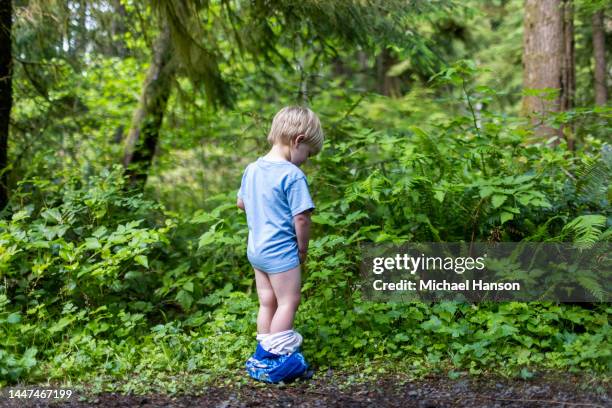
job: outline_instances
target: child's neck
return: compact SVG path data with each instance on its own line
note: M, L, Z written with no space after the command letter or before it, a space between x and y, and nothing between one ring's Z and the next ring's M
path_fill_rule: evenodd
M271 149L263 158L269 160L286 161L290 161L291 157L290 150L289 146L286 146L278 144L274 144Z

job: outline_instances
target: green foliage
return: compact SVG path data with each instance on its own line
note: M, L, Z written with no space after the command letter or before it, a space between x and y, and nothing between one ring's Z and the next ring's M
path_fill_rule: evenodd
M604 303L590 310L576 306L541 303L377 303L362 299L358 286L359 242L523 240L567 240L587 244L609 237L609 207L603 196L586 193L585 181L565 177L593 166L587 149L568 160L570 153L562 148L556 151L523 143L530 132L520 120L483 110L477 120L469 107L460 115L441 115L435 123L415 123L384 106L377 96L335 107L322 95L317 109L328 122L326 149L307 167L317 207L308 263L303 274L303 301L296 319L296 328L305 336L304 354L317 367L349 367L361 362L394 361L419 375L436 369L477 374L493 369L528 379L538 367L571 370L609 371L611 333L608 320L610 310ZM107 379L120 382L125 392L161 383L170 391L239 372L253 345L257 304L252 271L244 256L247 229L244 215L235 208L235 190L226 187L223 193L206 196L203 207L192 212L174 212L146 197L125 193L122 168L115 167L88 178L72 173L56 175L58 182L37 178L24 179L13 197L11 218L0 222L0 295L1 381L77 378L95 383ZM467 93L475 66L459 65L438 77L466 76L459 83ZM599 283L585 274L581 281L586 289L601 295ZM178 382L172 379L175 372L189 373L188 380ZM494 98L493 89L479 89ZM590 149L608 150L595 144Z
M273 3L264 1L180 1L157 0L151 3L161 21L160 26L169 28L177 57L188 76L196 82L204 85L208 102L214 105L232 106L235 98L229 77L222 69L223 65L230 63L238 64L247 61L254 61L258 66L261 61L278 63L290 68L292 62L283 55L283 47L295 48L291 43L318 44L322 54L328 56L337 54L333 44L339 42L344 47L359 46L373 50L382 42L425 51L429 56L420 56L425 64L432 64L433 55L404 16L452 8L452 1L438 0L434 2L374 0L362 1L345 0L328 3L317 1L278 1ZM237 52L241 58L237 59Z
M562 236L568 235L573 236L573 242L582 247L589 247L598 240L602 233L601 228L605 227L606 223L606 217L599 215L586 215L577 217L564 226L561 232Z
M15 190L0 222L0 385L22 381L88 382L98 388L135 392L150 388L174 393L220 377L244 381L243 364L255 345L257 302L253 273L245 255L247 232L245 216L235 208L235 194L244 165L265 151L270 120L281 105L307 101L321 117L327 141L321 154L305 166L316 205L309 259L303 274L303 299L294 325L304 336L305 358L322 369L362 367L365 374L391 366L417 374L449 370L451 374L499 372L531 379L539 368L609 373L612 366L608 304L576 306L545 303L379 303L363 300L357 284L361 242L396 243L407 241L569 241L586 246L610 239L610 173L609 108L585 106L543 118L552 127L571 125L578 151L526 143L534 131L523 118L514 116L520 83L520 1L484 5L468 2L451 13L439 2L282 2L154 2L162 15L173 15L182 35L197 33L179 53L193 53L192 68L204 69L202 55L216 58L211 79L225 78L236 92L235 110L212 110L208 102L213 92L199 93L201 82L177 78L160 133L160 140L145 195L126 194L122 168L115 166L149 58L148 43L159 31L140 2L120 2L136 28L119 35L131 58L105 50L109 39L89 43L93 50L85 59L71 42L65 52L58 34L18 16L16 48L26 59L17 63L10 152ZM397 58L388 74L402 80L402 94L393 99L379 95L376 79L382 45ZM602 294L601 283L581 270L580 284L597 296ZM468 56L486 62L488 70L465 58L448 65L430 79L431 71L444 61ZM102 23L95 33L84 25L67 31L100 39L108 28ZM68 11L58 6L34 17L60 19ZM111 13L93 6L91 16L106 16ZM349 13L359 24L340 24ZM584 7L599 6L599 1L584 1ZM218 100L227 97L219 87Z

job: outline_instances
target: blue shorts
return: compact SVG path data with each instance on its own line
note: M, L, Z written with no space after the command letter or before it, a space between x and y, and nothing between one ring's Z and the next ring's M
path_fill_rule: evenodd
M252 267L263 272L267 274L276 274L286 272L299 266L300 262L298 260L297 264L294 265L287 268L284 267L280 270L276 270L279 268L272 268L271 270L267 270L254 264L251 262Z

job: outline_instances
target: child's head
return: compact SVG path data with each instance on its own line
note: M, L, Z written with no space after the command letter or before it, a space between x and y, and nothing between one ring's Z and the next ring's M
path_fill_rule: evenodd
M321 150L323 142L323 133L321 127L320 121L316 114L308 108L297 106L289 106L280 110L274 117L268 137L268 141L272 144L280 144L289 146L301 135L301 142L309 146L311 155L315 155Z

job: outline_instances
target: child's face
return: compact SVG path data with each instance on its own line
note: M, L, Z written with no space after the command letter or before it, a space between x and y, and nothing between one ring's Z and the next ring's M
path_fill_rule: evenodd
M304 136L300 135L295 138L290 147L291 151L291 159L290 161L298 167L302 164L307 160L311 153L311 147L307 144L303 142Z

